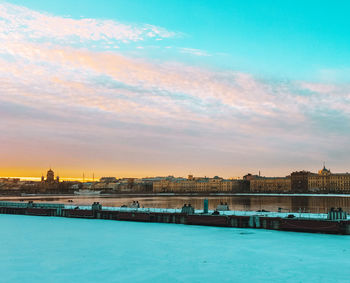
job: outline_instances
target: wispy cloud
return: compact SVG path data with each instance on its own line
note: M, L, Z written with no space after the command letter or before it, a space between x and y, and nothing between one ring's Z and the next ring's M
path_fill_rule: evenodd
M191 48L179 48L179 50L181 53L192 54L190 55L201 56L211 56L210 54L203 50Z
M109 45L111 41L141 41L145 38L165 38L174 35L163 29L146 25L136 27L119 24L113 21L87 20L78 20L47 15L9 4L0 4L0 40L0 116L1 146L8 154L13 154L13 144L19 140L25 140L34 147L37 142L36 156L49 143L54 145L57 159L71 159L72 154L81 155L86 152L97 152L100 157L106 159L112 156L124 164L130 163L146 164L154 155L158 157L158 169L168 162L177 167L184 163L194 166L205 163L206 158L217 169L224 163L234 167L248 168L250 163L259 166L282 159L294 165L296 157L312 162L330 153L337 157L336 147L341 151L350 141L348 133L350 129L350 86L346 85L288 81L281 82L256 77L248 73L200 68L179 62L155 61L148 59L136 59L119 52L96 51L77 47L74 42L75 37L80 41L102 41ZM183 47L183 51L199 56L206 56L205 51ZM344 126L332 127L329 121ZM68 150L71 145L76 151ZM93 153L91 159L96 159Z
M45 13L37 12L21 6L13 5L8 3L4 3L0 5L0 32L3 37L15 39L23 38L28 40L37 41L47 41L64 44L81 44L85 42L98 42L109 46L117 42L124 43L142 41L148 39L154 39L158 40L175 36L177 34L163 28L147 24L127 24L121 23L111 20L103 20L87 18L77 19L56 16Z

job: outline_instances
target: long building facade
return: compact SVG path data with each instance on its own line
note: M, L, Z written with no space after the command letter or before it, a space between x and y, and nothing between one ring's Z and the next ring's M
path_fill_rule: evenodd
M249 182L245 180L229 180L221 178L217 176L213 178L203 177L194 177L190 174L187 179L185 178L167 178L159 181L153 182L153 192L158 193L164 193L168 192L179 193L220 193L249 192Z
M264 177L249 175L250 181L250 192L253 193L341 193L350 193L350 173L333 173L324 167L318 173L314 173L307 171L300 171L292 172L290 176L284 177Z
M255 193L289 193L291 190L291 180L290 176L286 176L288 177L257 177L251 180L250 181L250 192Z
M333 173L329 170L324 167L323 169L318 172L318 174L310 174L308 180L308 191L315 193L350 193L350 173Z
M350 193L350 173L333 173L328 169L324 166L318 173L312 173L307 171L303 171L293 172L291 175L291 191L294 193Z

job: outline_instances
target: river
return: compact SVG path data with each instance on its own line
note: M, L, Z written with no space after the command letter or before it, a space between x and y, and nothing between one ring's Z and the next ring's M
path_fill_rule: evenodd
M17 197L1 196L0 200L5 201L22 201L26 202L30 200L37 202L60 203L75 205L90 205L94 202L99 202L104 206L109 206L116 207L124 205L128 205L134 201L138 201L142 207L167 208L181 208L185 203L190 204L197 209L203 209L203 201L206 197L209 201L209 209L215 209L217 205L222 202L228 204L231 210L246 210L254 211L258 210L277 211L280 207L282 212L299 212L300 210L313 213L325 213L332 207L336 208L341 207L346 211L350 211L350 195L345 195L329 196L325 195L321 196L315 195L308 196L302 195L293 196L289 195L226 195L204 196L192 195L182 196L168 195L144 196L116 195L86 196L78 196L47 195L43 196L27 196Z

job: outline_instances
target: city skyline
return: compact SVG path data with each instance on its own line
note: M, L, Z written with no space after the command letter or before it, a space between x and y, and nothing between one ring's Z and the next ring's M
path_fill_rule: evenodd
M59 172L54 170L51 166L43 170L41 174L35 174L32 176L9 176L0 176L0 178L17 178L22 180L35 181L40 181L47 174L46 170L53 170L55 175L55 176L59 176L60 180L65 181L87 181L85 182L97 181L101 178L105 177L128 178L143 178L164 177L171 176L177 178L186 178L190 176L198 177L203 178L203 177L208 178L217 177L217 176L228 179L243 179L244 176L250 174L254 176L269 177L275 178L273 177L281 178L288 177L293 172L306 172L315 173L324 170L331 172L330 168L327 168L325 162L323 162L323 166L315 170L310 170L306 168L293 170L284 175L268 175L264 174L261 170L256 171L251 171L247 172L242 175L232 174L229 176L218 174L194 174L190 172L180 175L172 174L140 175L122 175L117 173L97 175L93 172L94 173L89 173L83 172L80 177L78 176L62 176ZM348 170L343 172L335 171L332 170L332 173L336 172L338 174L349 174Z
M317 173L324 159L333 172L347 172L350 153L348 145L350 141L350 52L348 48L350 20L347 15L350 5L346 0L331 6L319 1L285 1L281 3L270 1L223 1L219 3L195 1L115 1L77 1L73 4L67 0L52 3L36 0L0 1L0 122L1 176L39 177L50 162L64 178L82 177L82 172L95 172L95 176L114 175L137 177L168 175L185 176L189 175L235 177L260 171L266 176L285 176L291 172L306 169Z

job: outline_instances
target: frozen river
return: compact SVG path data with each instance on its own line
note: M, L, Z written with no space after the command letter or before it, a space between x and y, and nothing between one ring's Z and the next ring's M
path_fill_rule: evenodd
M247 229L223 228L151 223L142 223L102 220L94 220L28 216L0 215L0 282L349 282L350 274L350 236L313 234Z

